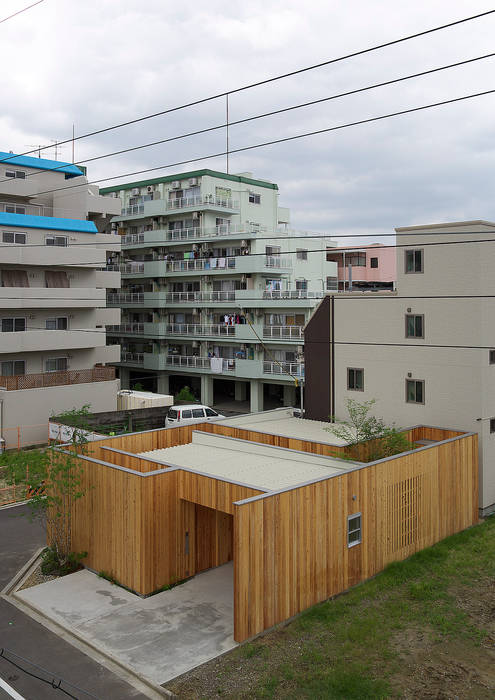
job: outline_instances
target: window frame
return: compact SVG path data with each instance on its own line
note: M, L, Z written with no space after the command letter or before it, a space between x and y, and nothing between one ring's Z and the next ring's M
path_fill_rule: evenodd
M0 333L21 332L25 332L27 329L27 322L26 317L4 317L0 319ZM12 321L12 326L13 326L11 331L7 330L3 330L3 321ZM24 321L24 326L21 330L17 330L15 326L17 321Z
M364 368L347 367L347 391L364 391ZM362 385L361 389L355 386L351 387L350 376L352 371L354 374L354 380L356 376L355 373L357 372L361 372Z
M260 205L261 203L261 194L256 193L251 191L249 191L248 196L248 202L254 204Z
M358 512L351 515L347 516L347 547L351 548L358 545L362 543L363 538L362 533L362 512ZM351 521L355 520L359 518L359 526L351 529ZM359 533L358 540L350 542L350 536L356 533Z
M45 373L50 373L64 371L68 371L68 358L65 356L56 356L58 357L54 357L46 358L44 361L44 365L45 369L44 370ZM65 368L60 370L57 366L55 369L47 369L47 363L50 362L54 362L54 360L57 364L59 360L64 360L65 362Z
M413 248L404 250L404 274L424 274L424 249L420 248ZM419 253L421 254L421 269L419 270L416 269L410 270L407 269L407 258L410 253L414 253L414 267L416 267L416 254Z
M489 364L495 364L495 349L490 349L489 352Z
M405 316L405 339L424 339L425 335L424 314L420 314L406 313ZM415 331L414 335L408 334L408 319L411 318L415 319L420 318L421 320L421 330L422 334L417 336L416 332L416 320L414 320L414 331Z
M490 418L489 425L490 430L490 434L491 434L495 433L495 418Z
M12 244L22 245L26 244L27 238L27 234L19 232L11 231L2 231L2 243L9 245ZM14 241L6 241L5 236L11 234L13 237Z
M68 316L63 316L59 317L50 317L45 319L45 330L69 330ZM48 328L47 324L48 324L49 321L55 321L55 328ZM61 321L62 320L66 321L65 322L65 328L59 328L59 321Z
M26 374L26 360L7 360L0 362L0 376L22 376ZM13 365L12 366L12 374L4 374L2 367L9 364ZM21 364L22 362L23 368L23 372L19 373L15 373L15 365Z
M378 257L370 257L370 268L377 269L378 269L379 265L379 261Z
M405 383L405 397L406 403L417 405L425 405L425 380L419 379L406 378ZM408 384L413 382L417 385L419 382L422 386L422 401L410 401L408 398ZM415 397L416 395L416 387L415 388Z
M45 244L46 246L55 247L68 247L68 236L52 235L50 235L45 237ZM55 242L58 239L62 239L65 241L63 245L60 244ZM53 243L49 243L48 240L53 240Z
M308 259L308 249L298 249L300 248L296 249L296 259L298 260L307 261Z

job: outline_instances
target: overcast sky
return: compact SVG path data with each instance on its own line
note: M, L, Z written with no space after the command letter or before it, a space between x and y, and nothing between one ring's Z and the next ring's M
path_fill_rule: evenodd
M76 135L199 99L491 9L490 2L450 0L416 0L415 4L386 0L323 1L266 0L171 3L163 0L48 0L0 25L3 67L0 78L2 101L0 150L27 151L31 145L70 138L74 122ZM426 111L237 154L230 158L230 172L252 171L253 175L279 183L281 205L290 207L293 228L339 234L381 233L398 226L445 221L495 218L492 190L495 165L495 94ZM450 29L234 95L230 100L230 120L234 120L494 52L495 14ZM495 88L493 58L473 64L230 128L230 145L232 149ZM225 99L76 142L75 161L225 122ZM225 132L215 132L87 164L90 181L208 155L225 150ZM149 178L203 167L225 170L224 156L150 174ZM1 0L0 19L29 4L31 0ZM71 146L65 146L58 159L71 160ZM102 186L144 177L107 181ZM53 149L42 152L45 157L53 157Z

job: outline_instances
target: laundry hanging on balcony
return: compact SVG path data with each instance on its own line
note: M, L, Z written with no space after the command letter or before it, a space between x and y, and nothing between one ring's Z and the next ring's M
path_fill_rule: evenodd
M213 373L221 373L222 371L223 366L223 362L222 358L212 357L210 360L210 368Z

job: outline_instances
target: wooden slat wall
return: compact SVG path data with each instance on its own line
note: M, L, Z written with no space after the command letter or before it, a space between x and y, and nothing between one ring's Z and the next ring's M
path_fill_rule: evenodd
M191 502L228 513L233 515L234 509L233 502L259 495L261 491L237 485L216 479L186 471L181 470L179 473L178 490L178 497Z
M470 435L457 440L388 460L329 479L235 506L234 516L235 640L242 641L316 603L334 595L374 575L391 561L404 559L413 553L477 522L477 435ZM362 544L347 548L347 516L362 512Z

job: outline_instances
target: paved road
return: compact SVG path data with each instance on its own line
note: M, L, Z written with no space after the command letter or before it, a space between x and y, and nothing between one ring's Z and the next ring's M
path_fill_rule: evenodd
M101 700L142 700L146 697L86 655L45 628L4 600L0 598L0 648L6 648L26 658L76 686L91 693ZM4 587L43 543L44 538L42 530L25 516L27 506L0 509L0 588ZM0 657L0 676L28 700L50 700L68 698L65 694L40 681L30 677ZM88 700L85 694L70 690L78 700Z

